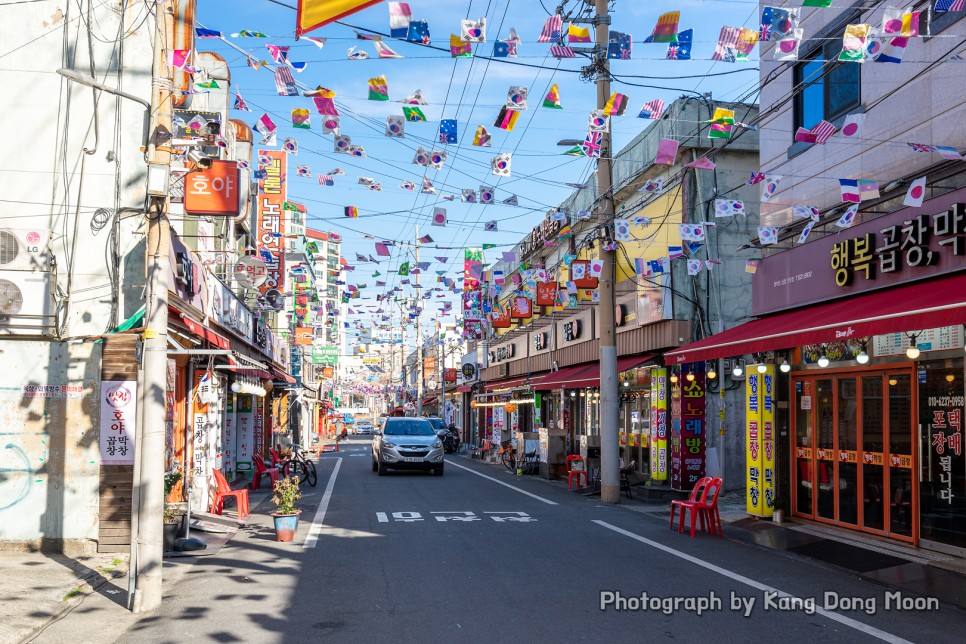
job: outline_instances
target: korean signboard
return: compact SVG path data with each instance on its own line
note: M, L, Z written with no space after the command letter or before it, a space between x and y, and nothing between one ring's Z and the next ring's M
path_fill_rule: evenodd
M105 465L134 465L134 447L137 413L136 389L138 384L134 381L102 381L101 386L100 436L99 440L101 463Z
M233 217L239 213L240 175L237 162L213 159L210 168L186 173L185 180L184 210L188 214Z
M775 365L765 365L765 373L760 373L757 367L750 366L747 370L746 393L746 474L747 478L746 507L748 514L761 517L771 517L773 513L776 487L775 472L775 416L774 395Z
M302 346L312 346L314 341L314 331L312 327L298 327L295 329L294 340L294 344Z
M690 374L694 376L692 380L682 376L673 388L674 406L675 411L680 410L680 415L676 414L672 417L671 454L671 485L673 489L684 490L691 490L696 482L705 475L706 430L705 413L706 408L705 389L705 374L698 365L693 365Z
M259 288L260 293L265 294L271 290L282 290L284 286L285 265L284 258L285 212L283 208L287 195L287 178L286 171L287 153L279 150L259 150L259 157L269 159L269 164L260 167L267 175L258 180L257 224L256 229L258 249L266 263L266 280Z
M237 395L236 427L236 447L235 454L237 471L252 471L252 458L254 443L253 429L254 425L253 408L253 395Z
M338 363L339 353L339 347L337 346L317 345L313 347L311 358L312 364L335 365Z
M668 477L668 413L669 409L668 372L666 368L652 369L651 378L651 384L650 459L651 479L661 481L666 481Z
M918 208L904 208L896 212L858 224L840 234L826 236L764 259L753 277L753 313L759 315L897 285L966 269L966 188L930 200Z

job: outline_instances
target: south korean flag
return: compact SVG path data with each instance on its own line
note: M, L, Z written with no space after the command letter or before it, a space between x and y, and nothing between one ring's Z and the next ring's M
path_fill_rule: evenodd
M511 176L511 167L512 153L502 153L491 159L491 169L493 175L507 177Z
M491 205L495 203L495 192L494 188L489 186L481 185L479 192L479 203L486 205Z

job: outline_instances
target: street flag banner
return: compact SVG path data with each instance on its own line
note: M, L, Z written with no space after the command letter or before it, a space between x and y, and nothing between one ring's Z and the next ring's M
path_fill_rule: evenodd
M656 98L655 100L645 103L642 107L638 117L639 118L654 120L660 119L663 113L665 105L664 101Z
M358 208L354 206L346 206L344 210L345 210L345 216L351 218L359 218L359 213Z
M508 131L512 131L516 124L520 111L508 109L505 105L501 110L494 124L495 127Z
M468 42L464 42L460 36L456 35L450 35L450 47L451 57L472 57L473 55L472 44Z
M308 109L302 108L294 108L291 113L292 123L293 127L303 129L310 129L310 113Z
M398 2L388 2L389 19L390 27L390 34L392 38L403 39L407 38L412 20L412 15L408 3Z
M691 53L693 42L693 29L687 29L677 34L676 41L669 43L666 55L666 60L691 60Z
M559 89L557 84L552 84L550 89L543 102L543 108L562 109L559 96Z
M524 86L511 86L508 91L507 97L505 105L507 109L523 111L527 109L528 88Z
M719 61L724 61L730 50L733 51L737 48L739 38L741 34L741 28L723 26L720 31L718 40L713 54L710 60Z
M337 135L340 134L340 116L324 116L322 119L323 134L333 134Z
M926 187L926 176L914 180L907 191L903 204L908 207L921 207L924 200Z
M581 149L585 155L591 158L599 158L601 153L600 147L602 141L603 133L598 131L589 131L581 147Z
M486 42L486 20L484 16L477 20L467 19L461 20L461 37L465 42L476 43L482 43Z
M507 177L511 176L511 169L512 153L502 153L491 159L491 170L494 175Z
M289 67L283 66L277 66L274 71L274 75L278 96L299 96L300 94L291 71Z
M680 16L680 11L673 11L661 15L651 35L647 38L646 42L661 43L667 43L674 42L676 37Z
M577 26L569 23L567 31L567 42L572 43L591 43L591 38L589 28Z
M380 59L400 59L406 58L393 50L387 45L381 41L374 41L373 44Z
M861 200L858 181L850 179L839 179L841 196L841 201L847 203L859 203Z
M344 18L370 6L377 4L383 0L299 0L296 15L296 39L307 33L337 20Z
M860 197L862 201L879 198L880 194L877 180L867 179L860 179L858 182Z
M798 60L801 43L804 37L804 29L794 29L791 33L779 40L774 49L773 59L780 62L793 62Z
M840 228L848 228L853 225L858 211L858 204L851 204L846 211L837 221L835 225Z
M620 116L624 114L628 103L628 97L623 94L615 92L610 97L606 103L604 109L605 114L612 116Z
M673 166L675 162L679 146L679 142L677 140L661 138L659 142L654 164L661 165Z
M713 118L709 121L710 125L708 137L712 139L718 138L729 139L732 133L734 124L734 111L719 107L716 107Z
M632 57L632 35L612 30L609 34L607 59L630 60Z
M435 207L432 218L432 225L435 226L445 227L447 222L447 212L445 208Z
M759 226L757 229L759 240L762 246L777 243L778 239L778 228L776 227Z
M538 43L548 43L552 42L559 43L561 40L561 34L563 23L561 15L555 14L546 20L545 24L537 40Z
M803 127L799 127L795 134L794 138L796 142L800 142L824 145L827 141L836 131L835 125L823 119L810 130Z
M386 128L385 135L394 138L404 138L405 134L405 118L398 115L389 115L386 120Z
M863 63L867 53L867 42L871 30L871 26L867 24L851 24L846 27L843 37L843 42L842 49L837 60L841 61Z
M595 132L610 132L610 117L605 114L603 110L593 110L589 113L588 126L589 130Z
M764 179L760 181L762 184L760 201L764 202L768 202L774 195L780 182L784 177L781 175L765 174Z
M557 59L572 58L576 58L576 53L571 47L563 45L551 45L549 52L551 56Z
M966 6L966 0L936 0L935 11L938 12L942 12L955 11L953 12L963 11Z
M765 6L762 11L759 34L760 42L780 41L788 37L799 26L799 10L795 8L780 8Z
M413 93L398 102L405 104L410 105L425 105L427 104L420 89L416 89Z
M236 94L233 109L241 111L246 111L250 112L251 110L243 98L239 91L236 90Z
M474 135L473 144L474 146L485 147L490 147L491 143L491 136L486 129L485 126L478 126Z
M384 74L380 76L369 79L368 83L369 89L369 93L368 100L385 101L389 101L387 80Z
M850 138L861 138L863 125L865 120L865 113L860 114L851 114L845 117L840 133L843 137Z
M426 122L426 117L419 107L410 107L404 106L402 109L406 120L410 122Z
M457 121L454 119L443 119L440 121L439 132L439 143L444 144L458 144L457 131Z
M738 215L745 215L744 205L743 201L722 199L715 199L714 203L715 217L732 217Z

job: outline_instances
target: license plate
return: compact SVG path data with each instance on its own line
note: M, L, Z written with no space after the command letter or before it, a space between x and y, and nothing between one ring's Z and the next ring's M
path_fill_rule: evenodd
M406 462L423 462L424 459L421 457L405 457L402 459Z

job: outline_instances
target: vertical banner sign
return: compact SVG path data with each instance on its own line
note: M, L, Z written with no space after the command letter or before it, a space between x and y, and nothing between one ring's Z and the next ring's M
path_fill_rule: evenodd
M483 266L483 253L482 248L466 248L464 254L463 314L464 322L464 337L475 339L482 339L484 335L482 321L483 317L482 312L483 285L481 281Z
M670 418L668 442L670 467L670 479L672 489L680 490L684 487L682 481L683 471L683 460L681 452L682 410L682 382L683 378L679 376L676 382L669 383L671 397L670 404Z
M192 497L192 509L206 509L208 505L208 487L207 480L209 473L209 463L207 447L208 441L208 416L209 406L207 402L211 390L210 381L210 374L204 371L199 371L194 374L195 384L191 408L192 427L190 440L191 468L193 489L197 492L199 498Z
M235 450L237 430L236 423L236 396L232 393L228 393L226 400L226 408L223 420L221 469L228 479L232 480L236 462L236 457Z
M175 439L176 409L175 392L177 380L177 365L175 360L168 358L166 368L165 411L165 470L171 469L173 458L174 460Z
M651 456L650 468L652 480L665 481L668 477L668 392L667 388L668 380L668 372L666 368L652 369L651 390L651 413L650 434Z
M248 472L252 470L252 452L254 440L253 431L253 395L237 395L236 429L236 448L235 452L236 464L236 470L240 472Z
M260 456L264 456L264 419L263 412L266 398L260 398L258 399L253 399L254 405L252 416L252 453Z
M682 463L681 490L690 490L698 480L705 476L706 454L706 378L702 365L692 365L693 380L684 379L682 389L681 429L680 436L679 456Z
M267 280L258 288L262 296L272 289L279 290L284 288L285 265L284 261L285 233L285 213L283 206L287 198L286 177L286 152L277 150L259 150L259 159L269 159L268 165L260 164L260 168L265 171L266 176L258 180L257 227L257 243L260 256L266 263Z
M136 381L101 381L100 436L99 441L101 463L105 465L134 465L134 446L137 414Z
M759 373L757 367L749 366L746 387L746 442L747 446L746 459L747 483L746 511L751 515L763 517L771 517L773 513L775 492L775 453L774 426L775 422L774 395L775 370L773 365L766 365L766 373Z

